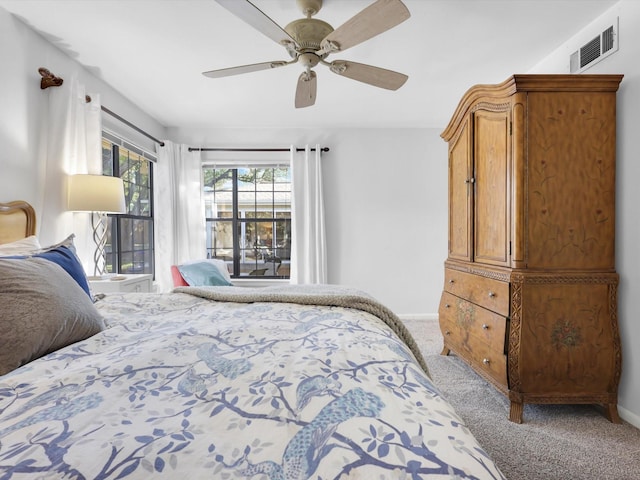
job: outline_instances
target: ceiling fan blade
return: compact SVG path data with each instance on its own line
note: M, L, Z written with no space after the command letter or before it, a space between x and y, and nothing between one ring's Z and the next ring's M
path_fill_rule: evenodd
M214 70L203 72L203 75L212 78L218 78L246 73L263 70L280 67L293 63L294 62L278 61L273 61L271 62L265 62L240 66L221 69Z
M321 49L316 53L321 54L345 50L365 41L398 25L410 17L410 12L401 0L378 0L363 10L325 37L321 43Z
M393 71L381 68L349 61L337 60L329 64L330 69L333 73L378 87L390 90L396 90L402 86L408 79L407 75Z
M295 100L295 108L302 108L314 105L316 99L317 85L317 77L315 72L311 70L304 72L299 76L297 86Z
M248 0L216 0L219 4L238 17L277 43L284 46L297 44L292 37L269 17L265 14Z

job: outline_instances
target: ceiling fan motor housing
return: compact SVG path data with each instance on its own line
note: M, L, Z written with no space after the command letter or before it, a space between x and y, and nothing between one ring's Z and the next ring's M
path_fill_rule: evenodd
M310 18L306 18L293 21L287 25L284 29L296 42L300 47L299 52L312 51L314 52L320 49L320 45L323 39L334 30L332 26L321 20Z

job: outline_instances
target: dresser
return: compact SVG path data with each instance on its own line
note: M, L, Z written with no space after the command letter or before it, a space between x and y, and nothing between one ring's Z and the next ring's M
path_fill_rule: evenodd
M514 75L499 85L475 85L464 94L442 136L448 144L449 179L448 256L445 262L445 281L439 309L439 321L444 340L443 354L455 353L510 400L509 420L521 424L524 404L599 404L612 422L618 422L617 395L622 360L617 318L617 275L615 268L616 93L623 75Z
M151 292L153 289L153 276L150 274L119 274L115 276L103 278L99 277L89 277L88 279L91 291L94 293L115 293L138 292Z

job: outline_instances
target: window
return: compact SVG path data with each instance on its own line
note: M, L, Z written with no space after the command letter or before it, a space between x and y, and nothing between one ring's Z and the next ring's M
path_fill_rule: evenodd
M211 258L224 259L232 277L258 276L270 278L289 278L291 239L291 182L290 169L286 167L244 168L217 168L210 166L203 166L203 183L205 204L207 256Z
M126 213L118 215L109 215L107 234L106 255L106 271L113 273L154 273L153 188L153 165L154 157L108 133L103 131L102 150L103 174L122 178L124 184Z

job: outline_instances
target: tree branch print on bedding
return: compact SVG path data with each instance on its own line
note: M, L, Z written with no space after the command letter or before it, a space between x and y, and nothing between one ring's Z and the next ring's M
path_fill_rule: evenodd
M248 478L262 474L272 479L307 479L383 475L420 479L433 474L472 479L503 478L415 361L409 349L381 323L371 323L368 313L354 316L342 308L254 303L225 305L186 295L171 295L171 308L159 304L153 295L137 297L118 296L109 309L110 327L97 337L44 357L15 374L0 378L0 478L7 480L25 474L59 474L72 479L147 479L157 474L182 479L182 472L205 472L209 477ZM130 321L130 302L137 301L154 313L144 322ZM189 311L189 318L165 313L163 309ZM477 466L472 469L455 464L461 457ZM76 462L91 451L91 461L81 465Z

